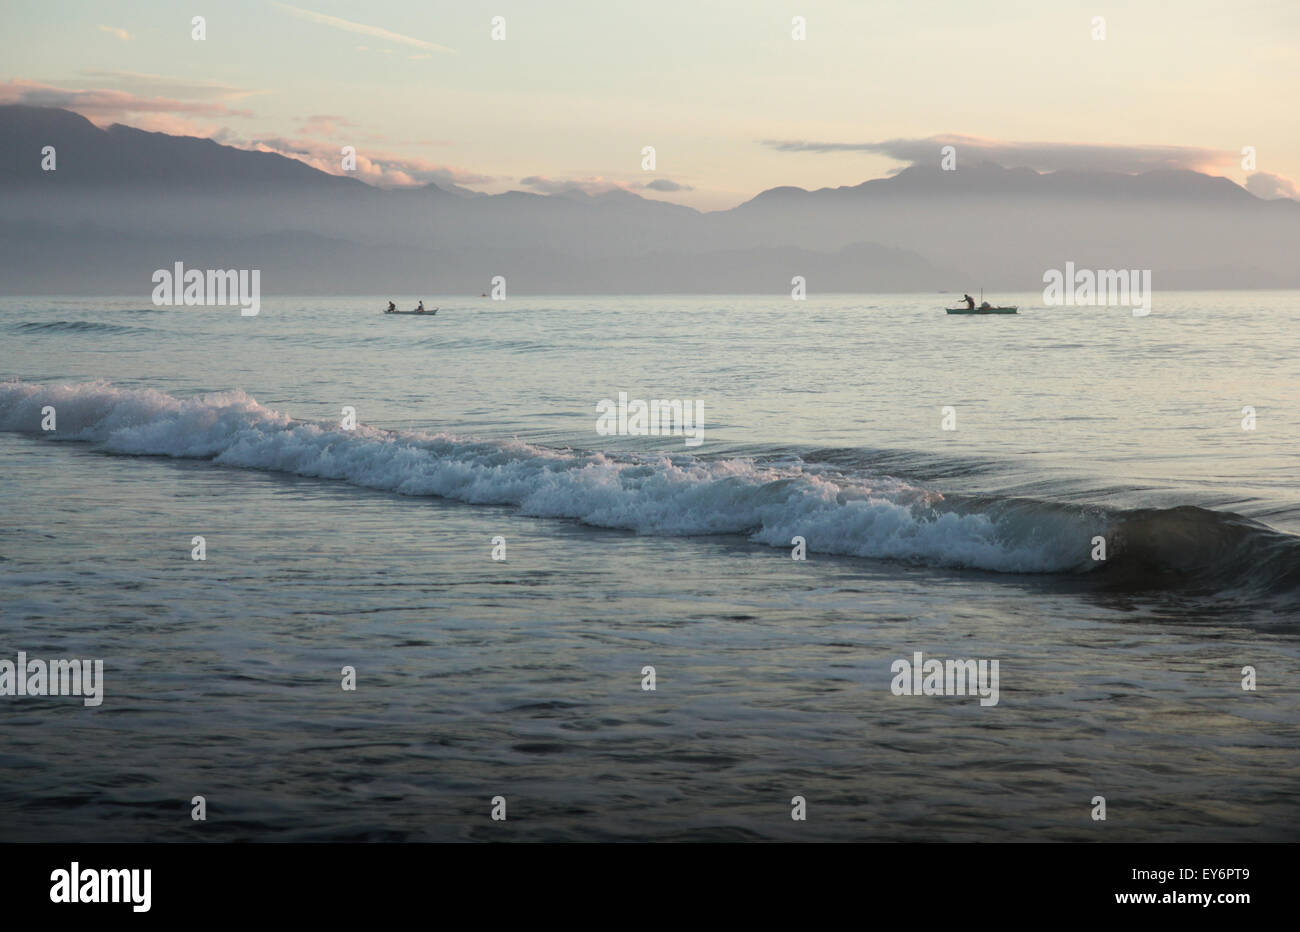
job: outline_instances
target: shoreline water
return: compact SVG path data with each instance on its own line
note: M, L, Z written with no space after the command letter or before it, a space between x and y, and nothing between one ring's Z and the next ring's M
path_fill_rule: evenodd
M6 764L26 776L0 789L5 841L658 840L1296 841L1300 650L1291 602L1300 499L1291 476L1291 295L1264 309L1238 293L1223 316L1114 321L1115 334L1089 335L1080 321L954 330L904 302L862 321L853 303L823 308L778 334L756 325L782 319L774 302L729 308L643 299L573 315L563 302L531 304L528 313L464 315L439 332L381 331L337 303L301 315L269 298L259 318L45 308L40 319L0 299L0 330L16 349L0 375L0 446L0 603L8 647L36 656L104 658L103 703L93 710L64 697L0 697ZM597 402L622 390L637 398L704 398L705 444L596 434ZM891 663L919 652L926 658L999 661L999 700L891 693ZM1089 570L1093 520L1126 529L1134 573ZM39 409L49 402L80 441L51 440L39 430ZM1216 367L1231 372L1232 399L1202 389ZM1261 429L1243 432L1237 409L1255 404ZM510 801L507 824L487 818L494 795ZM207 797L208 821L189 819L192 796ZM804 561L790 559L797 526L810 545ZM807 798L808 822L790 820L792 796ZM957 408L957 431L941 431L941 405ZM338 428L343 405L357 408L357 431ZM1109 798L1107 822L1090 818L1093 796ZM1016 348L1015 372L989 369ZM356 691L339 688L346 666L356 669ZM1258 671L1255 690L1241 688L1245 666Z

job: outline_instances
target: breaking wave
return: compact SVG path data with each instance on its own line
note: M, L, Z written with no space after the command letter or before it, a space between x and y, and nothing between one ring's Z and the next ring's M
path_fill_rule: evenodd
M42 406L56 407L58 429L42 436L89 443L114 454L206 459L220 465L344 481L360 487L481 504L516 507L522 514L658 535L742 535L756 543L789 549L795 536L804 538L810 552L1008 573L1086 574L1092 580L1120 588L1181 587L1259 595L1300 592L1300 539L1240 516L1193 507L1124 510L1034 500L945 495L903 479L792 458L766 464L747 457L710 459L687 455L618 454L551 449L518 441L486 441L436 434L391 431L360 425L348 432L334 425L300 421L266 407L239 390L181 399L155 390L122 389L105 382L58 386L12 382L0 384L0 430L40 433ZM1105 536L1108 550L1104 563L1092 560L1093 539Z

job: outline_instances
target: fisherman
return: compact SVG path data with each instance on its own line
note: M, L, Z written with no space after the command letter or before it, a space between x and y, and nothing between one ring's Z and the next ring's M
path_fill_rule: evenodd
M421 299L416 309L415 308L416 313L424 314L425 310L422 299Z
M395 303L390 300L388 304L387 312L392 312L396 311L396 307Z
M973 310L975 307L975 302L973 298L968 294L964 294L963 298L967 304L969 309Z
M989 302L985 301L980 306L980 310L988 310L992 307Z

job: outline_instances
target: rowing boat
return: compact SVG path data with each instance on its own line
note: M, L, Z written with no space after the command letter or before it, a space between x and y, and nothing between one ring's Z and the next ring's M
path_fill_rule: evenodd
M414 311L416 310L407 311L393 310L395 311L384 310L383 313L388 314L417 315L415 316L431 316L436 314L438 309L434 308L424 311Z
M1019 311L1017 306L1010 306L1006 307L970 308L965 307L955 308L945 308L947 314L961 314L965 315L978 314L1015 314Z

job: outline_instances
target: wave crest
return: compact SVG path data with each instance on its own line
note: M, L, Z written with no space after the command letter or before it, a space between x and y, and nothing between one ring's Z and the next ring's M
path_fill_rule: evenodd
M1207 585L1220 589L1300 591L1300 540L1241 517L1192 507L1125 511L1022 499L948 497L902 479L794 459L766 465L749 458L710 459L689 455L646 455L558 450L516 441L484 441L439 434L390 431L359 425L349 432L335 425L299 421L264 406L239 389L183 399L151 389L122 389L105 382L52 386L16 382L0 385L0 430L39 432L43 405L55 405L59 428L53 439L90 442L112 453L208 459L218 464L336 480L411 496L433 496L470 503L513 506L526 515L576 520L593 526L664 535L740 534L757 543L785 549L802 536L809 551L1010 573L1083 573L1109 587ZM1110 551L1104 564L1090 559L1095 536L1105 536Z

